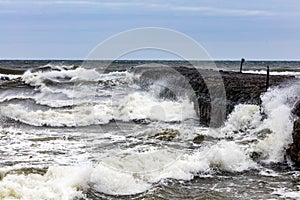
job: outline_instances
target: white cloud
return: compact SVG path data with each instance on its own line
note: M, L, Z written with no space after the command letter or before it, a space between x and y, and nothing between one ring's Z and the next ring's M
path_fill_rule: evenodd
M118 7L127 6L131 4L129 3L122 2L100 1L82 0L51 0L53 1L46 0L42 1L36 0L30 0L26 1L16 0L0 0L0 4L5 5L48 5L83 5L105 6Z
M255 10L239 9L235 9L219 8L211 7L187 6L175 6L171 8L175 10L187 11L204 12L202 13L213 15L220 15L239 16L271 16L276 14L273 12L261 10Z
M84 6L99 7L111 9L115 9L117 8L121 9L126 7L128 9L137 9L148 11L168 11L193 12L193 13L197 12L202 15L223 16L286 16L292 16L299 15L299 13L276 11L275 9L274 11L254 9L235 9L219 7L210 6L186 5L179 5L177 1L164 1L168 3L161 3L155 0L153 1L149 0L144 2L136 0L126 1L107 1L85 0L46 0L42 1L38 0L30 0L26 1L16 0L0 0L0 5L22 5L26 6L33 5L57 5ZM185 3L188 4L188 2Z

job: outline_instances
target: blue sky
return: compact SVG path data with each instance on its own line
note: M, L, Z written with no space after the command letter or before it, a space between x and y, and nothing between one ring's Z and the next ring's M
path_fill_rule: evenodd
M94 0L30 0L26 1L14 0L0 0L0 59L34 59L84 59L93 48L101 42L111 36L120 32L135 28L148 27L160 27L172 29L183 33L193 38L205 48L213 59L239 59L243 57L249 60L300 60L300 0L227 0L196 0L192 1L166 0L162 1L156 0L141 1L135 0L98 1ZM145 58L158 58L153 55Z

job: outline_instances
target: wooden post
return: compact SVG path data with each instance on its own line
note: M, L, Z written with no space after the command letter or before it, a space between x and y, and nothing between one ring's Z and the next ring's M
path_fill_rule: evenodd
M240 68L240 73L242 73L242 68L243 64L245 61L245 59L243 58L241 59Z
M270 74L269 66L267 66L267 71L266 84L266 90L268 90L269 86L269 72Z

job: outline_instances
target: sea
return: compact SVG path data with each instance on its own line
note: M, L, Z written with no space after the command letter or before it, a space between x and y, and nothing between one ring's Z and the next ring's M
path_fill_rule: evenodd
M290 112L300 95L299 81L271 87L261 95L262 105L238 104L225 120L224 125L218 128L211 128L201 124L194 101L188 92L178 93L172 98L163 94L166 89L180 87L172 80L177 79L175 73L155 72L162 69L172 69L179 66L185 66L210 70L239 71L240 61L197 61L128 60L112 61L52 60L1 60L0 68L0 199L46 200L89 199L220 199L300 199L300 171L287 156L285 152L292 140L293 122L295 118ZM300 61L245 61L242 73L265 74L268 65L271 75L300 76ZM209 69L213 62L215 69Z

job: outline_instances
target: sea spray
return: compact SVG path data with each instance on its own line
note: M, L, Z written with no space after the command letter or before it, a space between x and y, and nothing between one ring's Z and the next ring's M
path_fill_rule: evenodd
M267 156L266 162L282 162L284 158L285 150L292 141L292 134L293 122L292 117L290 112L295 101L299 97L300 91L297 82L283 87L277 87L270 90L262 96L262 103L264 110L268 117L263 121L262 128L271 130L271 133L257 144L256 148L260 151Z

